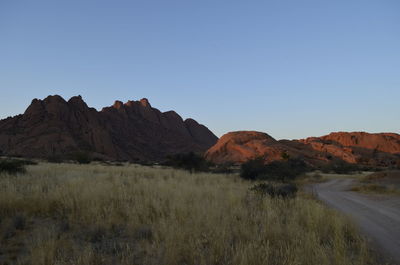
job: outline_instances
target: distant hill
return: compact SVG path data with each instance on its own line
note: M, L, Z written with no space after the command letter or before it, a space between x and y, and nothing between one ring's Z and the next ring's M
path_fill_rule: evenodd
M228 163L239 164L256 157L264 157L266 163L273 161L282 159L286 156L303 159L310 164L319 164L335 160L340 160L355 164L362 164L376 166L400 166L400 135L393 133L378 133L374 134L363 132L338 132L320 137L315 137L299 140L282 140L278 141L265 133L250 131L229 132L221 137L217 143L207 151L205 155L208 160L218 164Z
M192 119L183 120L175 111L162 112L151 106L147 99L125 102L115 101L114 105L104 108L100 111L89 107L80 96L73 97L67 101L59 96L49 96L43 100L34 99L24 114L9 118L0 121L0 154L4 155L42 158L55 157L65 157L76 152L86 152L96 157L105 159L139 161L162 161L167 155L186 152L204 152L219 140L208 128Z

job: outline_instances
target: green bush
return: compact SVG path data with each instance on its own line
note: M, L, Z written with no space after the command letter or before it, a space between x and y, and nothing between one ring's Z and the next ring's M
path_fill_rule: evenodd
M273 198L275 197L288 198L293 198L296 196L298 189L296 185L291 183L289 184L280 184L274 185L270 183L260 183L249 189L253 191L262 196L268 195Z
M191 172L198 172L202 171L206 172L210 170L211 163L205 160L205 158L199 155L192 152L189 153L179 154L172 155L167 157L166 161L162 164L176 168L188 170Z
M220 165L216 165L210 169L210 172L218 174L231 174L235 172L233 165L227 164L222 164Z
M63 158L61 156L53 155L46 158L47 162L52 163L61 163L63 162Z
M240 176L245 179L252 180L262 179L263 180L274 180L285 181L292 180L301 175L305 173L311 169L305 162L299 159L288 158L287 160L274 161L265 165L264 158L260 157L255 159L250 160L242 164L241 168L241 172Z
M292 180L305 173L311 170L309 166L302 160L289 158L288 160L273 161L265 166L265 172L263 178L266 179L274 179L284 181Z
M27 160L9 159L3 159L1 160L0 161L0 173L6 173L11 174L24 173L26 172L25 165L33 164L35 163Z
M254 159L249 160L241 165L240 177L244 179L251 180L255 180L259 178L265 174L265 168L264 159L263 157L259 157Z
M91 155L89 153L82 151L78 152L77 152L72 155L72 159L80 164L87 164L91 163L92 159Z
M358 171L363 170L364 168L356 164L351 164L346 162L342 160L335 160L321 167L320 170L324 173L333 173L331 172L338 174L349 174Z

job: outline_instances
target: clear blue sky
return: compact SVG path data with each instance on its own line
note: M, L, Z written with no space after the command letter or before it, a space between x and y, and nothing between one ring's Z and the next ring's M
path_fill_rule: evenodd
M400 0L277 0L273 1L197 0L90 1L80 0L57 1L1 0L0 5L0 118L22 113L34 98L43 98L50 94L59 94L66 98L80 94L89 105L98 109L110 105L116 100L148 98L153 106L165 111L173 109L185 118L191 117L206 125L219 136L233 130L257 130L266 132L279 139L322 135L332 131L360 131L378 132L385 131L400 132Z

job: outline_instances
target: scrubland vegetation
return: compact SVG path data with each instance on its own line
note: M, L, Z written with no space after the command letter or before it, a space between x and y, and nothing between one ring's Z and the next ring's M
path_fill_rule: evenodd
M18 174L0 173L0 264L94 264L231 264L235 265L246 264L297 264L312 265L339 264L377 264L372 258L366 243L351 223L336 212L327 208L309 196L299 195L284 199L280 196L273 197L254 191L255 183L244 180L235 175L200 173L190 173L176 169L148 167L133 165L115 166L42 163L38 165L27 166L27 172Z
M312 168L305 164L305 162L299 159L293 159L289 158L284 160L276 161L266 164L263 157L259 157L246 162L241 165L241 170L240 175L243 179L252 180L268 180L287 181L291 181L306 173L308 171L312 169Z
M353 186L351 190L354 191L366 193L389 194L396 195L400 195L400 170L386 170L388 171L377 172L372 174L368 174L359 179L356 185Z

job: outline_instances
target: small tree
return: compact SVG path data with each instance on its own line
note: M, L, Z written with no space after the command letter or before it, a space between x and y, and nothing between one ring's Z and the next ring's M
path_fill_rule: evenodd
M282 181L292 180L310 170L310 169L304 161L299 159L287 159L289 160L275 161L271 162L271 163L266 165L265 168L265 174L264 178L275 179Z
M267 180L279 180L284 182L288 180L292 180L310 170L309 166L302 160L290 158L285 160L274 161L265 165L264 158L260 157L248 161L242 164L241 169L241 177L245 179L254 180L258 179Z
M25 165L28 164L24 162L26 161L14 159L3 159L1 160L0 161L0 173L4 172L5 173L11 174L24 173L26 172Z
M241 165L241 168L240 175L243 179L254 180L259 178L263 175L265 171L264 158L262 157L257 157L257 158L249 160Z
M191 172L200 171L208 171L210 166L211 166L210 162L206 161L204 157L199 155L192 152L188 153L180 154L178 154L167 156L166 162L164 164L171 167L183 169L188 170Z
M72 159L80 164L88 164L92 161L92 157L88 153L83 151L79 151L79 152L74 153Z
M290 155L285 151L281 153L281 156L283 160L289 160L290 159Z

